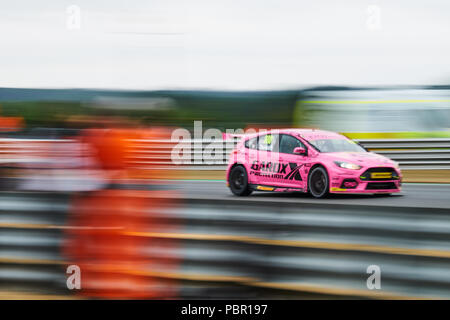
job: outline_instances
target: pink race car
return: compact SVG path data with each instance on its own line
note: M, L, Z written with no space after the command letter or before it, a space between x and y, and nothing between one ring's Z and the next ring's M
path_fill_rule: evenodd
M401 191L402 174L397 163L383 156L368 151L357 143L337 133L312 129L281 129L267 131L262 133L240 136L241 140L231 154L227 170L227 183L233 194L240 196L250 195L254 191L296 191L309 192L313 197L320 198L325 196L329 193L381 193L388 194ZM231 135L224 134L225 139Z

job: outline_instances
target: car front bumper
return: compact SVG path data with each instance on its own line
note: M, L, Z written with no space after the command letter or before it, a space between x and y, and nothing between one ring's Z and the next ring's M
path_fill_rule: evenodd
M391 179L373 179L365 177L361 178L361 175L368 169L367 169L357 171L353 173L346 170L338 173L331 177L330 186L330 193L396 193L401 191L402 177L400 171L394 168L396 177Z

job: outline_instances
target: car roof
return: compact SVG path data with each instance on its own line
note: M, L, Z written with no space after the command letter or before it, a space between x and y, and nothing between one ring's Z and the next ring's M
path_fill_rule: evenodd
M308 141L308 140L329 139L348 139L348 138L338 133L329 131L313 129L289 128L291 129L276 129L268 130L265 132L259 132L255 134L249 135L249 137L253 137L271 133L272 134L289 134L301 137Z

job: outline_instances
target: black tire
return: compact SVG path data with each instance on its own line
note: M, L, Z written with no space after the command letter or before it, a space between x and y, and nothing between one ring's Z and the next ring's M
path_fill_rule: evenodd
M232 168L229 174L229 180L228 178L229 186L229 187L233 194L239 196L247 196L251 194L252 192L248 183L248 176L246 170L243 166L239 165Z
M316 198L322 198L327 196L329 192L329 180L327 172L324 167L318 166L312 170L309 174L308 179L308 190L311 195Z

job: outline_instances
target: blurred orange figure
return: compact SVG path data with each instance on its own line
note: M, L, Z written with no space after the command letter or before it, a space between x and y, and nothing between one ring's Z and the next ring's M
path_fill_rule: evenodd
M128 166L126 158L131 139L136 139L142 136L142 131L130 129L86 129L80 140L90 147L97 159L98 165L104 174L106 185L104 189L79 196L74 200L68 231L69 240L65 244L64 250L72 264L78 265L81 270L81 295L102 298L130 298L159 299L176 297L176 284L171 280L164 279L164 275L175 269L177 265L177 257L168 255L174 246L173 240L148 237L144 235L152 233L163 233L165 224L163 212L170 205L159 197L160 191L138 190L130 186L127 174Z
M24 122L22 117L0 117L0 131L3 132L19 131L19 130L23 129L24 125Z

